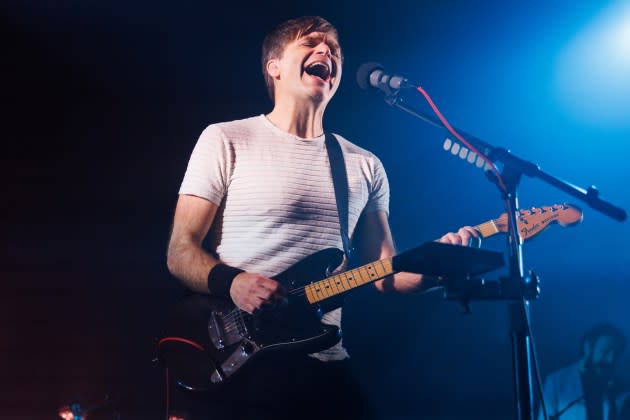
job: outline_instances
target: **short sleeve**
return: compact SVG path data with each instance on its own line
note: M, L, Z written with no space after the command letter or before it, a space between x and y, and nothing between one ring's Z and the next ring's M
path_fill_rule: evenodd
M389 204L390 192L388 180L385 170L380 160L376 156L372 155L371 169L372 175L371 183L369 187L369 195L365 210L366 212L383 211L389 215Z
M210 125L201 134L192 152L185 175L179 190L179 195L194 195L208 200L219 206L226 193L229 182L233 154L218 125Z

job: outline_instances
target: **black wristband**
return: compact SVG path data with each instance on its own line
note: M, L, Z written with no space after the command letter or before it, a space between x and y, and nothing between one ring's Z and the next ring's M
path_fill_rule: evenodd
M231 285L235 277L245 271L222 263L219 263L212 268L208 274L207 285L210 295L230 299L230 291Z

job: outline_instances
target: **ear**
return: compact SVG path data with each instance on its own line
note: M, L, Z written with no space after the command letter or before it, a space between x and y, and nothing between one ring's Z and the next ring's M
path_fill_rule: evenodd
M280 75L280 71L278 61L277 59L272 59L267 62L266 66L266 70L269 75L274 79L278 79Z

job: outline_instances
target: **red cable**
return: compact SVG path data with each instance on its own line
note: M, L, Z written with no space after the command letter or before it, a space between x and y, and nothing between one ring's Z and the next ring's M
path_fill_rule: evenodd
M165 373L166 393L166 420L169 420L170 404L170 393L169 372L168 368L165 368Z
M167 342L178 342L182 343L187 344L200 351L205 351L205 348L197 342L185 338L179 337L164 337L158 341L158 347ZM170 394L169 371L167 366L165 369L165 380L166 414L166 420L170 419L169 418L170 406Z
M203 346L196 342L191 340L179 337L165 337L161 339L160 339L158 343L158 346L162 345L163 343L172 341L176 342L180 342L186 344L188 344L200 351L205 351L205 348Z
M460 135L450 124L438 109L429 95L422 87L418 86L417 89L425 98L430 106L446 128L459 140L471 150L484 160L488 165L495 175L502 191L506 194L507 189L501 176L494 164L488 157L481 153Z

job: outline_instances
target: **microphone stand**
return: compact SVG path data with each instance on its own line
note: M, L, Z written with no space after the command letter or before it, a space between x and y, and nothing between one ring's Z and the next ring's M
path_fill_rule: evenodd
M591 186L585 189L555 177L545 172L537 165L513 155L509 150L494 146L458 128L454 127L460 134L476 148L492 160L502 161L506 165L514 166L519 169L521 173L530 177L538 178L564 192L575 197L584 202L592 208L618 221L626 221L627 215L625 210L599 198L599 192L595 186ZM446 129L440 120L410 107L399 95L399 91L394 91L384 97L386 103L404 111L417 118L429 124L439 128Z
M591 207L618 221L624 221L627 216L625 210L599 198L597 189L592 186L586 190L543 172L539 166L511 154L508 150L493 146L461 130L454 128L469 142L492 161L503 161L502 177L506 188L501 194L508 217L508 256L509 272L507 277L499 279L499 286L483 280L479 284L468 286L467 290L454 292L462 301L466 302L472 299L479 300L495 300L508 301L511 333L514 389L516 420L534 420L534 404L532 380L532 367L531 334L529 327L529 300L537 298L539 293L538 278L531 272L531 277L524 277L523 267L522 243L518 231L517 216L519 211L517 188L522 175L537 178L585 202ZM446 128L440 121L410 107L399 94L400 90L390 90L385 96L385 102L439 128ZM491 182L497 184L495 177L490 175ZM447 298L452 295L447 289Z

